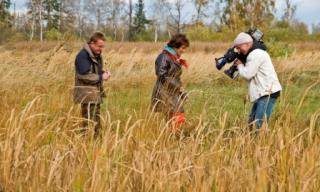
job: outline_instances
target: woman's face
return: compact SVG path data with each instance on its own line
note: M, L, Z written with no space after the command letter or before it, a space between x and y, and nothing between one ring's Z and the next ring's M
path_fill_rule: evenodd
M180 56L186 51L187 47L188 46L183 45L182 46L178 48L174 48L174 49L176 52L178 57L182 57Z

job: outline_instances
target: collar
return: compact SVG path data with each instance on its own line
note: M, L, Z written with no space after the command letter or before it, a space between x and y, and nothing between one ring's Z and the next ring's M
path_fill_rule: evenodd
M93 58L95 57L90 48L89 44L87 43L85 43L83 47L83 49L87 51L90 57Z
M177 57L177 54L175 50L173 49L175 48L169 47L168 45L164 47L164 51L165 50L170 53L176 57Z
M94 62L98 63L97 58L98 57L102 57L99 55L94 55L91 49L90 48L89 44L87 43L86 42L83 46L83 49L88 53L90 57Z
M170 52L165 49L164 48L163 53L168 55L172 60L178 63L186 68L190 67L189 66L186 60L180 58L176 58L178 57L174 55Z

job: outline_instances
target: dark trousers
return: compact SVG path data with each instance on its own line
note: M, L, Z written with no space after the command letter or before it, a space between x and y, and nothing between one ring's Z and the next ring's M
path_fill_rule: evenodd
M84 127L88 127L89 121L92 121L96 123L94 131L95 131L95 135L98 135L101 127L100 120L100 104L88 103L90 104L81 104L81 112L83 119L84 117L83 125Z

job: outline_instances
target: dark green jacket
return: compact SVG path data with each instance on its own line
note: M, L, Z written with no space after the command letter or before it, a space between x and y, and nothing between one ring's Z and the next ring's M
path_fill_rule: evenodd
M102 73L103 75L103 61L101 55L94 55L91 50L88 44L85 44L83 48L76 57L75 64L75 78L74 101L76 103L95 103L100 104L102 101L102 97L104 97L103 84Z

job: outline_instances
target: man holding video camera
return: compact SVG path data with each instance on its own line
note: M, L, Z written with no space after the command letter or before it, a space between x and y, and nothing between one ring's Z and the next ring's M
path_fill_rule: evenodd
M248 81L249 87L249 92L250 100L253 104L251 112L249 118L249 124L251 125L255 124L256 128L256 133L258 133L263 124L265 117L267 123L271 115L272 110L276 101L279 96L282 89L272 62L270 57L266 50L255 48L253 39L248 33L240 32L234 41L234 46L240 54L246 55L246 62L242 64L242 60L237 59L233 62L237 67L240 76Z

